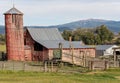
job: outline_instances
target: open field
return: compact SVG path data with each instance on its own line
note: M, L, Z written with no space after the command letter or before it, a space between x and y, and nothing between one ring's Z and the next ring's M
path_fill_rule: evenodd
M49 73L31 72L25 72L21 71L17 72L7 71L0 71L0 83L120 83L120 69L109 69L111 70L103 71L98 71L83 73L51 73L47 72Z
M6 46L4 45L0 45L0 51L6 52Z

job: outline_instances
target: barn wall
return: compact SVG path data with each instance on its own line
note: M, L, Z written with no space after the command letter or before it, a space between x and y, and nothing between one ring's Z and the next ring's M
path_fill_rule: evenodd
M53 59L53 49L49 49L48 52L48 56L49 60Z
M48 51L45 47L43 51L33 51L32 57L33 55L33 61L41 61L48 60L49 59L48 55Z
M74 49L73 54L75 57L80 57L84 55L88 56L89 57L95 57L95 49L93 48L87 48L83 49L85 48L82 48L78 49ZM69 49L63 49L62 52L63 54L62 55L63 57L68 55L68 56L72 54L72 51ZM52 58L54 58L53 54L53 50L57 50L55 49L49 49L49 54L48 52L50 61ZM82 51L83 53L84 54L81 53Z
M105 51L101 50L96 50L96 57L97 57L105 55L102 53Z
M43 50L44 51L35 51L34 48L34 44L35 42L30 35L28 31L26 31L25 35L24 33L25 38L24 41L26 46L29 46L31 49L31 53L32 61L41 61L48 60L49 56L48 55L48 49L46 49L46 48L42 46Z
M25 61L32 61L32 56L31 49L25 49Z

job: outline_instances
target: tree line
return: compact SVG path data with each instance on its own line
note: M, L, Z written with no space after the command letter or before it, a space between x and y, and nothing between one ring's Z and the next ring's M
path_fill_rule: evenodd
M65 40L69 40L70 35L72 37L72 41L82 41L86 44L88 45L92 45L107 44L113 44L114 33L108 29L108 27L104 25L100 25L102 26L99 26L95 28L90 29L86 28L79 28L75 30L70 31L72 30L64 30L62 33L62 35Z
M5 44L5 35L4 34L0 34L0 44Z
M70 35L72 37L72 41L82 41L86 44L88 45L92 45L107 44L120 44L120 31L119 33L118 37L119 36L116 40L115 38L115 36L113 32L109 30L107 26L103 25L99 26L95 28L78 28L75 30L64 30L62 33L62 35L65 40L69 40ZM5 44L5 34L0 34L0 44ZM115 40L113 40L114 38Z

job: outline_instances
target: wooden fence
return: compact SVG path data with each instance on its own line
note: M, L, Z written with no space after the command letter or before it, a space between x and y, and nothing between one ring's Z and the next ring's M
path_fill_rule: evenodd
M19 71L45 71L43 69L43 65L40 63L36 63L26 62L28 63L24 62L10 61L0 61L0 70L6 70Z
M97 60L93 61L89 61L89 70L105 70L109 68L109 62L108 61L104 61Z

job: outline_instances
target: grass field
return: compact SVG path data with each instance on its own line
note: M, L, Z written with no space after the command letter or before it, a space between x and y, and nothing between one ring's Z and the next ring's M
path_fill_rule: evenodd
M104 71L100 72L102 71L97 71L85 73L48 73L32 72L26 72L18 71L20 72L4 71L0 71L0 83L120 83L120 69L109 69L111 70Z
M0 45L0 51L6 52L6 46L4 45Z

